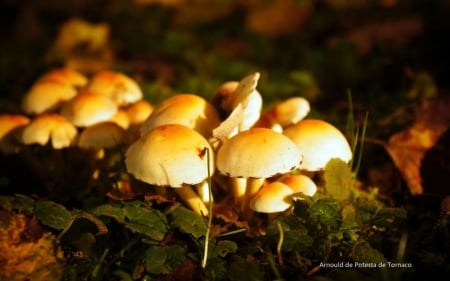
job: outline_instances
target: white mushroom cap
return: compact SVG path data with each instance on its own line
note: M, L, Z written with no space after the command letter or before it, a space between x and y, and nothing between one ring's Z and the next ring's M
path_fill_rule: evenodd
M219 149L217 155L217 168L221 173L231 177L260 178L267 178L279 174L288 172L298 167L302 158L298 149L294 143L288 138L282 134L266 128L251 128L251 129L241 132L229 139Z
M262 187L253 197L250 202L250 208L256 212L265 213L271 213L282 212L288 209L292 204L292 199L291 195L294 193L292 189L284 183L278 182L273 182L269 183L265 183Z
M87 91L83 91L69 101L63 104L61 111L61 115L78 127L84 127L92 125L96 123L109 120L117 113L118 107L111 99L105 96Z
M121 106L127 105L136 102L141 99L142 99L143 95L142 91L137 82L130 77L122 73L117 72L113 71L106 70L98 72L90 79L86 88L89 91L103 95L108 97Z
M145 122L142 125L141 130L141 134L144 134L155 127L166 124L180 124L194 129L204 136L207 137L211 136L212 130L220 124L220 118L215 108L210 103L200 96L192 94L178 94L167 99L155 106L152 112Z
M212 151L210 146L206 139L196 131L183 125L175 124L169 124L156 127L146 133L129 147L126 153L125 163L128 171L136 178L147 183L160 186L182 187L185 183L193 185L203 182L208 176L208 169L207 158L204 153L204 149L206 148ZM210 171L214 171L214 161L211 156L210 167Z
M53 148L58 149L69 147L75 140L78 132L75 126L60 115L53 113L45 113L37 116L27 125L24 128L22 134L22 142L27 145L32 144L46 145L50 140Z
M22 108L25 113L30 114L39 114L50 111L55 109L62 103L66 101L71 99L77 95L77 90L70 85L56 81L52 80L43 80L43 81L35 83L24 96L22 100Z
M303 161L299 168L309 171L317 171L323 169L330 159L335 158L339 158L346 162L350 161L352 157L352 150L347 140L340 130L331 124L325 121L317 119L305 119L287 128L283 132L283 134L290 138L297 146L299 150L303 152Z
M260 75L256 72L245 77L240 81L229 81L222 84L218 89L212 99L212 103L217 109L220 114L222 119L226 119L239 105L242 107L242 120L240 120L239 131L247 130L253 126L260 118L263 102L262 96L256 88L257 83Z

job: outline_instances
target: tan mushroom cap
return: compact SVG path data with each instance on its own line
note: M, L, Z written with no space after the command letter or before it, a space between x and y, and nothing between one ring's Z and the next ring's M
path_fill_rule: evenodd
M30 122L29 118L23 115L19 114L1 114L0 117L0 139L1 139L10 132L18 127L24 126Z
M149 117L153 110L153 107L151 103L145 100L141 100L131 104L126 110L127 115L128 113L129 119L131 124L141 124Z
M109 121L111 121L115 123L124 129L128 129L130 125L130 120L129 116L125 110L119 107L116 113Z
M109 120L117 113L118 107L111 99L105 96L84 90L68 102L64 103L61 109L61 115L78 127L84 127L92 125L96 123Z
M125 163L128 171L136 178L147 183L160 186L182 187L185 184L195 185L201 182L208 178L207 159L204 153L204 149L207 148L212 151L210 146L206 139L196 131L183 125L175 124L169 124L156 127L146 133L129 147L126 153ZM210 167L210 172L214 171L214 161L211 156Z
M269 183L265 183L262 187L253 197L250 202L250 208L256 212L265 213L271 213L282 212L288 209L292 204L292 199L291 195L294 193L292 189L284 183L278 182L273 182Z
M25 113L30 114L39 114L50 111L55 109L62 103L71 99L77 95L77 90L73 87L67 84L52 80L43 80L43 81L35 83L24 96L22 100L22 108Z
M78 146L85 149L108 149L116 147L120 145L124 142L126 135L126 131L121 127L113 122L108 121L104 122L100 122L90 126L83 129L79 136L78 142Z
M143 95L142 91L140 87L137 82L127 75L119 72L111 71L107 70L103 70L98 72L90 79L86 88L89 91L100 94L106 96L110 98L120 106L124 106L138 101L142 99Z
M295 193L302 193L308 196L312 196L316 193L317 189L317 185L315 183L312 179L305 175L299 174L287 174L282 177L279 181L285 184L290 187L293 191Z
M305 118L310 111L310 105L308 101L304 98L300 97L291 97L276 104L271 108L262 114L261 118L254 126L260 127L275 128L276 130L280 130L277 128L285 128L294 124Z
M35 117L24 129L22 133L22 142L28 145L33 144L46 145L50 140L54 149L59 149L71 146L71 145L75 140L78 132L75 126L60 115L53 113L45 113Z
M212 130L220 125L220 119L216 110L207 100L200 96L192 94L178 94L167 99L155 106L152 112L145 122L142 124L141 131L142 135L152 129L161 125L170 124L180 124L196 130L203 136L208 137L212 135Z
M0 151L4 153L17 153L20 149L20 144L18 138L21 129L30 122L29 118L23 115L19 114L0 114Z
M299 150L303 152L303 161L299 168L310 171L317 171L323 169L330 159L335 158L339 158L346 162L350 161L352 157L352 150L347 140L340 130L333 125L325 121L317 119L305 119L287 128L283 132L283 134L290 138L297 146Z
M53 81L75 87L79 88L84 86L88 83L88 78L80 72L76 70L68 68L57 68L51 70L40 77L38 80L39 83L43 81Z

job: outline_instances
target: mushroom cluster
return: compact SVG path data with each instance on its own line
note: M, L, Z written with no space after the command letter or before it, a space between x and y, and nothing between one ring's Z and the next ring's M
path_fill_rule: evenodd
M23 151L29 165L30 159L35 163L32 168L37 173L42 174L46 172L44 166L49 163L40 162L28 148L40 147L56 151L75 151L75 155L82 159L84 168L92 168L92 175L98 174L98 168L94 167L96 161L105 156L105 151L121 148L134 138L130 132L136 131L153 110L153 106L147 101L143 99L143 94L138 83L128 76L116 71L104 70L94 73L90 77L70 68L55 68L44 74L35 81L24 95L21 104L22 113L6 113L0 114L0 152L4 154L16 154ZM66 172L63 167L59 167L58 173L62 174ZM63 165L52 163L55 167Z
M137 181L156 187L170 187L192 210L201 215L209 216L209 205L214 203L229 204L246 220L252 219L253 212L266 213L279 213L288 210L297 198L296 193L313 196L319 184L311 175L322 170L332 158L339 158L346 162L351 160L352 152L348 141L338 128L323 120L306 118L310 110L309 102L301 97L293 97L282 101L267 109L263 109L263 97L257 89L260 73L256 72L243 77L240 81L228 81L219 86L210 100L193 93L178 93L154 105L143 99L143 94L137 82L125 74L108 70L98 72L89 77L70 69L55 69L41 76L24 96L22 103L23 114L0 114L0 148L3 153L18 152L23 145L38 145L49 146L56 150L71 147L93 151L97 157L102 157L107 149L118 147L124 152L125 172Z
M208 205L214 203L231 204L244 220L252 219L253 212L268 213L278 213L286 210L293 205L296 192L312 197L317 189L317 184L310 176L312 171L316 172L322 170L330 159L339 158L347 162L353 157L350 146L345 137L335 126L323 120L313 119L304 119L311 110L308 101L301 97L293 97L283 101L264 111L262 96L256 88L261 74L255 72L238 81L228 81L220 85L210 101L193 93L180 93L170 97L155 106L153 111L141 126L140 136L127 150L125 158L126 170L137 179L152 185L171 187L192 210L202 215L208 215ZM210 154L209 163L205 155L206 151ZM208 190L213 190L210 199Z

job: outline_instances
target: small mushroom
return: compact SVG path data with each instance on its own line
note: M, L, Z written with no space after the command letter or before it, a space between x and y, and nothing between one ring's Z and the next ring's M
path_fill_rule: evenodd
M220 120L216 109L206 100L200 96L192 94L177 94L165 100L161 103L155 106L152 112L142 125L141 130L141 134L144 134L155 127L166 124L180 124L194 129L207 138L212 135L212 130L220 124Z
M77 90L72 86L58 81L52 80L43 80L32 85L32 86L24 96L22 99L22 108L25 113L34 115L55 110L59 107L62 103L71 99L77 95Z
M20 135L21 131L24 127L26 125L30 122L29 118L23 115L19 114L0 114L0 151L6 154L13 153L17 153L20 149L20 143L18 139Z
M291 196L294 192L289 186L281 182L276 181L268 183L266 181L261 188L252 198L250 202L250 208L255 211L261 213L277 213L282 212L286 210L292 206L292 198Z
M63 104L61 111L61 115L78 127L84 127L92 125L99 122L111 120L118 110L118 106L108 97L88 91L83 91L69 101Z
M65 67L66 68L59 68L53 69L43 75L38 79L38 83L45 81L53 81L71 86L75 88L80 88L85 86L88 82L88 78L80 72L76 70Z
M119 72L107 70L103 70L96 73L94 75L89 81L86 87L86 90L89 91L106 96L113 100L118 106L124 106L138 101L142 99L143 95L142 91L140 87L137 82L127 75Z
M284 130L283 134L292 140L303 154L303 160L299 168L299 169L312 172L322 170L331 158L339 158L346 162L350 161L352 157L352 150L347 140L340 130L333 125L325 121L318 119L304 119Z
M276 105L271 108L263 113L258 121L255 125L255 127L264 127L273 129L280 132L284 129L296 123L305 118L310 111L310 107L309 102L305 99L301 97L292 97L276 104Z
M208 166L209 164L209 171L214 171L214 161L212 157L209 163L205 154L205 149L212 151L210 146L206 139L199 133L193 129L179 124L168 124L155 127L144 134L127 149L125 161L127 171L137 179L156 186L171 186L184 202L195 212L202 215L208 215L208 209L203 201L194 190L190 186L201 184L208 179Z
M302 157L295 144L287 137L282 134L266 128L253 128L241 132L226 141L219 149L217 153L217 168L219 172L234 179L239 178L247 178L245 194L237 187L235 181L231 182L234 194L238 201L242 202L241 207L245 219L251 218L251 211L249 208L249 200L260 188L264 179L280 174L284 174L298 167L301 161Z
M62 149L71 146L74 142L78 133L76 127L70 122L58 114L54 113L43 113L32 119L23 129L21 138L23 143L27 145L34 144L38 144L43 146L50 142L51 142L53 149Z

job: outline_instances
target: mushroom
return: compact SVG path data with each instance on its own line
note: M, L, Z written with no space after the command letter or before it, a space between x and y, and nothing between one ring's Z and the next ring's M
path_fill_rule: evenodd
M287 128L283 132L283 134L292 140L303 154L303 161L298 169L312 172L322 170L331 158L339 158L346 162L350 161L352 157L352 150L347 140L340 130L328 122L318 119L305 119Z
M75 140L78 133L76 127L70 122L58 114L54 113L44 113L37 116L23 128L21 139L23 143L27 145L34 144L38 144L43 146L50 142L51 142L53 149L62 149L71 146Z
M128 105L138 101L142 99L143 95L142 91L137 82L130 77L122 73L108 70L104 70L96 73L94 75L89 81L86 87L86 90L106 96L113 100L117 105L122 106Z
M77 95L77 91L75 88L68 84L53 80L44 80L34 84L23 97L21 106L24 112L28 114L39 114L57 109L62 103L71 99Z
M229 81L221 85L212 99L212 103L221 115L221 120L226 120L240 104L242 108L242 116L237 128L239 129L234 132L235 135L239 131L247 130L253 126L260 117L263 101L260 93L256 89L256 88L260 75L259 71L246 76L240 81Z
M273 129L280 132L285 128L294 124L305 118L310 111L310 107L309 102L305 99L301 97L292 97L281 102L277 104L270 109L263 113L261 117L258 121L254 126L257 127L264 127Z
M127 171L133 175L138 180L157 186L171 186L184 202L195 212L202 215L208 215L208 209L203 201L194 190L190 186L203 183L208 177L208 171L214 171L214 163L213 159L208 163L205 154L205 149L212 151L210 146L206 139L199 133L193 129L179 124L168 124L155 127L144 134L127 149L125 161Z
M244 218L248 219L252 215L248 205L249 200L260 188L264 179L280 174L286 173L298 167L302 158L300 152L292 141L287 137L282 134L266 128L253 128L241 132L224 142L217 152L217 168L219 172L234 179L239 178L246 178L245 195L237 185L235 180L232 181L233 196L241 202Z
M276 181L274 182L265 182L261 188L252 198L250 202L250 208L255 211L261 213L277 213L282 212L286 210L292 206L292 198L291 196L294 192L289 186L281 182Z
M145 120L149 117L153 110L153 107L151 103L145 100L140 100L128 106L125 110L129 117L130 123L134 125L142 124Z
M88 91L83 91L69 101L63 104L61 111L61 115L78 127L84 127L92 125L99 122L110 120L117 113L118 107L111 99L105 96Z
M262 187L251 199L250 204L250 208L256 212L269 214L269 221L273 219L275 214L286 211L288 209L293 205L293 201L299 197L295 197L295 193L303 193L304 195L311 196L316 192L317 188L316 184L307 176L299 174L293 174L289 173L284 175L275 181L271 182L264 182Z
M294 193L302 193L307 196L312 196L316 193L317 189L317 186L313 180L307 176L302 174L286 174L276 181L278 181L284 183L292 189Z
M57 68L51 70L43 75L38 79L38 83L45 81L53 81L71 86L76 88L80 88L85 86L88 82L88 78L84 75L78 71L73 69L67 68Z
M19 136L22 128L30 122L29 118L23 115L19 114L0 114L0 151L6 154L18 152L20 148L20 144L18 140L18 136Z
M207 100L200 96L188 93L175 95L165 100L161 103L155 106L152 112L142 125L141 130L141 134L144 134L155 127L166 124L180 124L194 129L206 138L212 135L212 130L220 124L220 120L217 111Z
M106 121L104 122L97 123L87 127L82 130L79 136L77 145L84 149L96 149L94 150L113 148L118 146L124 142L126 135L126 131L121 127L115 123L111 121Z

